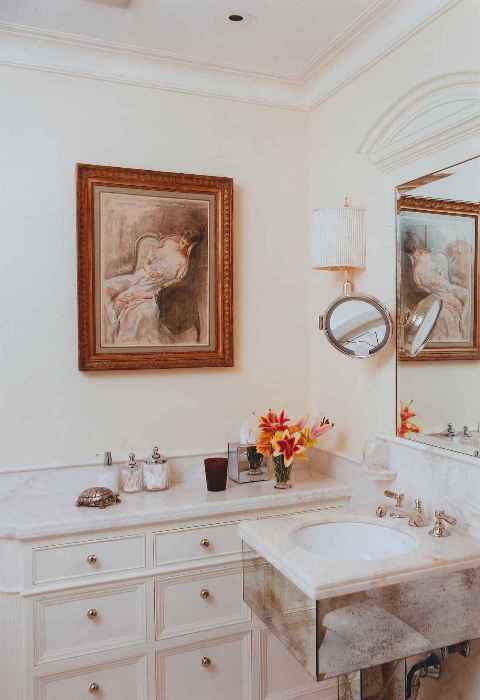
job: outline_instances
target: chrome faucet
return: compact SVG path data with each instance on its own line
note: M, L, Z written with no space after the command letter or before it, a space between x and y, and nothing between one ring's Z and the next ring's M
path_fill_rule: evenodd
M442 510L439 511L435 511L435 520L433 529L428 533L432 536L439 538L444 538L450 536L451 533L444 523L448 523L452 526L456 525L457 521L453 516L448 515Z
M463 437L466 438L470 438L472 437L472 433L469 430L468 426L466 425L464 426L463 427Z

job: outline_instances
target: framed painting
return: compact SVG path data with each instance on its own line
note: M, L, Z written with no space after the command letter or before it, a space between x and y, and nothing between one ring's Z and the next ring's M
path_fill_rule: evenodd
M420 301L432 293L442 298L442 308L432 333L423 350L413 358L400 350L399 359L403 361L480 360L479 285L479 262L478 221L480 213L480 204L407 196L398 199L398 304L400 320Z
M92 165L78 164L77 171L79 366L80 370L116 370L209 367L228 367L233 365L233 296L232 249L233 180L229 178L160 172Z

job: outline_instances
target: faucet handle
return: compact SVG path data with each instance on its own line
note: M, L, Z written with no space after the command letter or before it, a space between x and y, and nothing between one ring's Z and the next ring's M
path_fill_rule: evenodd
M435 517L444 521L448 523L453 526L457 524L457 520L454 516L448 515L446 514L444 510L439 510L441 511L435 511Z
M401 508L403 504L404 498L404 494L403 494L386 489L384 492L385 497L394 499L395 500L395 504L397 508Z
M447 523L453 526L458 522L455 517L446 514L444 510L435 510L435 520L433 529L428 533L431 535L438 538L442 538L450 536L450 531L446 528L445 523Z
M112 461L112 455L111 451L106 451L102 452L99 452L95 454L98 456L103 456L103 464L106 466L111 466L113 462Z

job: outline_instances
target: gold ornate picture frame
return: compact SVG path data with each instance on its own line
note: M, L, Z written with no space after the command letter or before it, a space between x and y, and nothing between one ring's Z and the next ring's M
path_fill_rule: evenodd
M78 298L79 344L79 369L84 370L111 370L228 367L233 365L233 182L230 178L162 172L83 164L77 166Z

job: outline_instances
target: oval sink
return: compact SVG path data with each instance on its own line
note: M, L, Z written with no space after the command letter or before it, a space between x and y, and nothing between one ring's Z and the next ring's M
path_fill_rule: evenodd
M394 529L373 524L358 522L343 522L339 523L323 523L304 527L293 533L296 544L305 550L314 554L323 560L362 561L380 560L406 554L417 548L417 544L414 538Z

